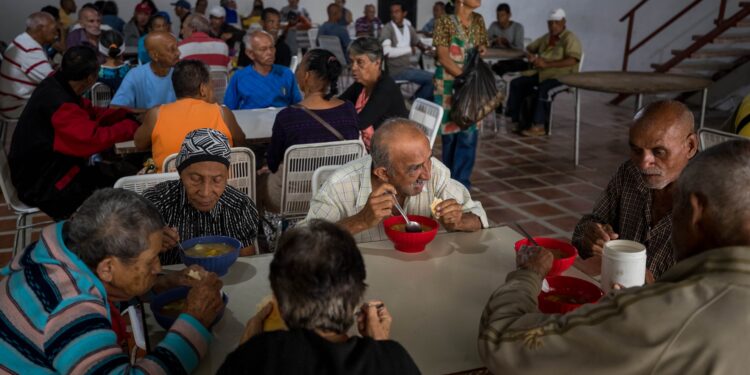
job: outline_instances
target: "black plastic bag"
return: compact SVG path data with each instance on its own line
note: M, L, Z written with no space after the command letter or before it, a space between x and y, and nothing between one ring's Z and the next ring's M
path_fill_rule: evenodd
M455 78L453 86L453 92L450 118L460 129L465 129L492 113L502 103L503 93L499 92L495 84L494 74L489 65L482 60L477 49L473 48L469 52L469 57L461 75Z

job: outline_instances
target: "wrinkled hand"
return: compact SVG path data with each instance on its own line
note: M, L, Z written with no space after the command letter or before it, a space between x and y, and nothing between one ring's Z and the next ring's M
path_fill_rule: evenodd
M246 324L245 330L239 344L240 346L251 338L263 332L263 323L268 317L271 313L273 309L273 303L268 303L251 318L250 318Z
M553 254L548 250L542 247L530 246L524 246L516 253L516 261L518 269L525 269L533 271L539 275L540 279L544 279L551 269L554 259Z
M264 166L257 170L256 174L260 176L261 175L265 174L270 173L270 170L267 165L264 165Z
M483 45L481 46L479 46L478 49L480 56L484 56L485 55L487 51L487 47Z
M180 239L179 234L176 229L176 228L165 226L163 230L162 248L161 251L163 252L171 249L178 245Z
M357 315L357 322L360 335L371 338L375 340L387 340L389 337L390 329L392 321L392 317L383 303L377 300L372 300L362 305L360 311ZM383 305L379 309L377 305Z
M435 216L447 230L451 231L460 230L462 221L463 211L462 206L454 199L446 199L436 206L436 211Z
M529 63L534 64L534 63L537 59L537 56L534 54L527 52L526 53L526 58Z
M539 68L546 68L548 65L546 60L542 58L535 58L533 62L534 67Z
M214 321L223 307L222 297L220 292L223 284L216 274L212 273L208 273L197 285L190 289L186 299L186 307L184 312L192 316L200 322L204 327L209 328L211 323Z
M201 283L202 280L208 277L209 272L199 265L192 265L182 270L175 272L168 272L158 277L156 282L153 287L154 291L158 293L181 286L194 287ZM199 280L192 277L188 276L192 271L193 275L197 274Z
M370 194L367 202L362 211L358 214L363 223L369 228L371 228L377 225L386 217L390 216L393 208L396 190L391 184L384 183Z
M590 222L584 230L582 241L583 246L591 250L592 255L602 255L604 245L607 241L619 239L619 235L615 233L611 225L607 224L601 224L593 222Z

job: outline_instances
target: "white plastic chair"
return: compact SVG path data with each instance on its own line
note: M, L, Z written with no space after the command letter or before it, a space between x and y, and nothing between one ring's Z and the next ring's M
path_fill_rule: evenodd
M444 110L441 106L423 99L419 98L413 102L409 115L409 119L419 123L423 128L430 142L430 146L432 147L437 136L443 116Z
M98 82L92 86L91 91L91 100L94 107L108 108L112 99L113 95L112 89L104 83Z
M172 173L158 173L138 175L122 177L115 182L114 188L120 188L142 194L146 190L163 182L173 180L179 180L179 174L174 172Z
M552 134L553 114L554 100L559 94L564 93L574 94L574 90L566 85L561 85L556 87L549 91L548 96L548 100L550 103L550 108L549 119L546 134L551 135ZM579 72L583 71L583 66L585 54L582 51L581 58L579 61Z
M253 202L256 202L256 172L255 155L249 148L241 147L231 147L229 173L229 177L227 183L250 197ZM163 165L163 171L168 172L177 172L176 162L177 154L172 154L165 159Z
M210 77L216 103L223 104L224 97L227 86L228 80L228 75L226 71L220 70L215 70L210 72Z
M307 33L309 41L309 48L312 49L316 48L318 46L317 42L318 34L318 29L319 28L315 27L307 30Z
M294 73L299 63L299 56L295 55L296 56L292 56L289 67L292 72Z
M41 212L38 208L29 206L20 201L16 190L11 181L10 173L10 169L4 147L0 146L0 189L10 209L17 215L16 230L12 251L13 256L21 249L25 248L27 244L27 238L30 233L30 229L51 223L51 221L47 221L39 223L28 222L28 216Z
M361 141L356 140L294 145L286 150L284 160L282 180L282 188L280 212L286 219L293 219L305 216L309 209L312 196L312 175L318 167L333 165L339 166L361 157L365 154L365 146Z
M338 165L332 165L328 166L324 166L317 168L314 172L312 176L312 197L314 197L328 178L341 166Z
M348 66L347 61L345 56L345 52L342 48L340 40L337 36L327 35L319 35L318 40L319 48L329 51L334 54L339 61L343 66Z
M699 139L699 150L703 151L711 147L727 141L739 139L744 140L749 139L740 135L709 128L703 128L697 131Z

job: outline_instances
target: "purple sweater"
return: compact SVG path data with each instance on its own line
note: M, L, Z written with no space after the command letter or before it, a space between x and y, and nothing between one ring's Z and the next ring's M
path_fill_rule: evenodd
M279 165L283 162L285 151L293 145L338 141L337 137L310 115L301 109L289 107L279 112L276 117L272 130L272 137L267 153L267 161L269 169L274 173L278 171ZM349 102L345 102L334 108L322 110L312 110L319 116L343 135L347 141L359 138L358 119L354 105Z

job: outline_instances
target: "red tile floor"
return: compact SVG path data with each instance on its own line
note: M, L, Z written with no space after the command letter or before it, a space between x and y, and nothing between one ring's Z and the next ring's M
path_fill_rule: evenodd
M584 92L582 96L581 153L581 164L576 168L573 164L573 95L561 94L555 101L553 132L551 136L535 138L522 137L507 131L505 122L498 117L497 132L484 131L480 138L477 154L477 160L472 177L472 196L482 202L493 225L503 225L515 222L521 223L530 234L569 239L576 223L581 215L590 211L593 204L618 166L628 157L627 133L633 110L632 100L618 106L608 105L611 95ZM0 206L0 265L4 265L9 257L15 231L15 218L4 203ZM707 120L707 125L714 126L723 122L728 114L724 113L713 114ZM436 143L436 156L440 156L438 139ZM35 222L44 221L45 217L34 217Z

